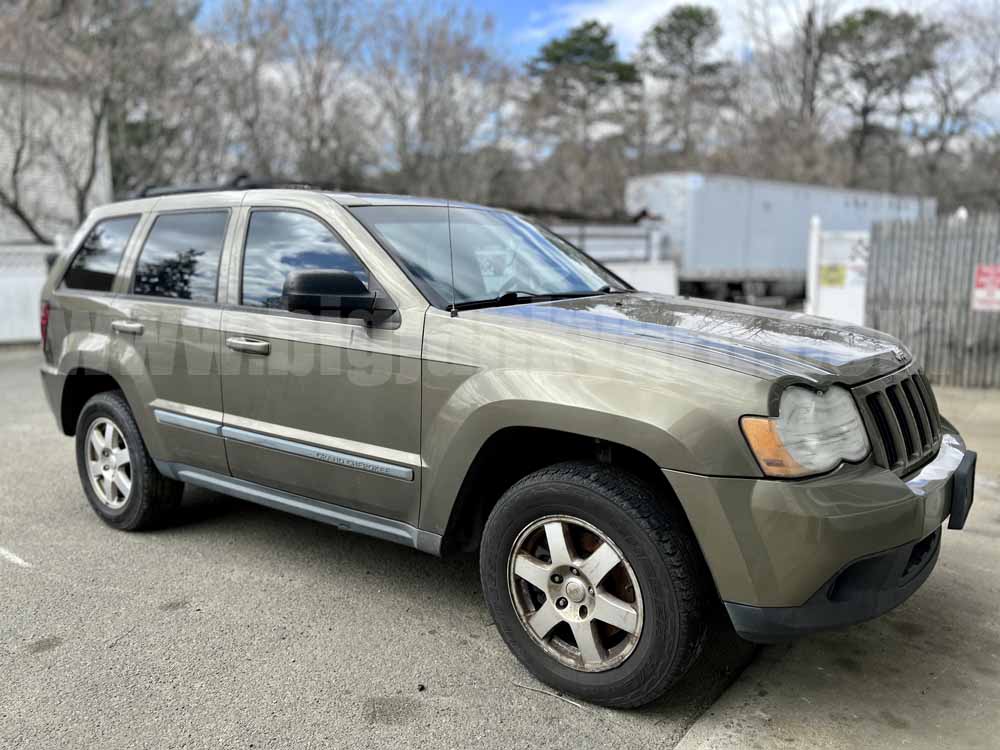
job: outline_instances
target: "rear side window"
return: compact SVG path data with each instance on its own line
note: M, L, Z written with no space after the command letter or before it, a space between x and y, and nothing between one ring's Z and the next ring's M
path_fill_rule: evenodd
M163 214L157 217L140 253L135 274L133 293L137 295L189 300L199 302L212 302L216 301L219 268L229 211L203 211L199 212Z
M107 292L111 291L127 243L138 221L138 216L130 216L105 220L97 223L84 240L63 278L63 285L69 289Z
M324 224L316 218L299 212L275 210L257 210L251 214L245 247L242 289L242 302L244 306L274 309L287 309L287 299L284 293L285 282L290 272L302 270L342 270L353 274L367 287L370 281L367 270L339 238Z

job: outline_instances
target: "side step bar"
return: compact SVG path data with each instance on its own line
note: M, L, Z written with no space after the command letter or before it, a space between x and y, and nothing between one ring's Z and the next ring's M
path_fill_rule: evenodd
M398 543L436 556L440 555L442 537L402 522L390 519L270 488L250 482L181 464L156 462L158 468L162 474L180 481L331 525L346 530Z

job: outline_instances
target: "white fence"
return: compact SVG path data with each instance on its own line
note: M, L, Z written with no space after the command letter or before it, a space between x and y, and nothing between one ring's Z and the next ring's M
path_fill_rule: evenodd
M0 344L40 341L39 325L40 293L47 274L46 254L51 251L50 247L30 245L0 246Z

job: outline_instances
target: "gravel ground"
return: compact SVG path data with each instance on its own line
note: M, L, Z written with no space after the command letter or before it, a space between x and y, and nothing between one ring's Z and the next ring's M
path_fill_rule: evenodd
M748 662L753 650L720 625L715 644L685 681L661 702L637 712L619 712L576 704L552 694L517 664L497 635L482 600L475 561L443 561L406 549L202 491L188 491L178 524L156 533L126 534L103 525L86 504L75 468L72 441L59 433L45 403L37 373L39 355L31 349L0 350L0 387L6 413L0 434L0 748L263 748L464 746L514 747L587 746L672 747Z

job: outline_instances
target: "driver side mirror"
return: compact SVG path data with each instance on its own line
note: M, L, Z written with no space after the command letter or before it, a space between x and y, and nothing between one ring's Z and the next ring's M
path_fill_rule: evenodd
M397 311L389 296L367 288L361 280L348 271L331 269L292 271L286 277L283 292L288 311L320 316L363 319L368 325L376 325L386 321Z

